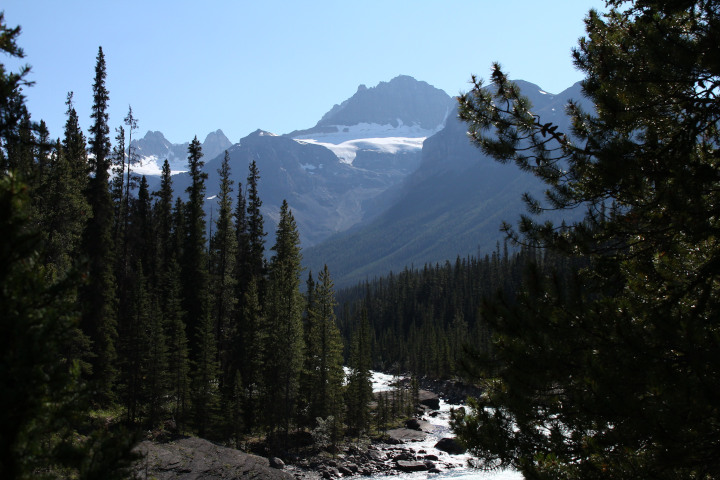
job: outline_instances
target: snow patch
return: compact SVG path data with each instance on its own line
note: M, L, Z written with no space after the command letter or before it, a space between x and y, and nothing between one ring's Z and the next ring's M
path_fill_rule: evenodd
M433 129L425 129L416 124L410 125L405 125L398 118L398 126L396 127L391 124L361 123L352 126L340 125L333 126L337 130L333 132L321 132L301 134L293 137L296 140L313 140L317 142L339 144L352 140L374 138L401 137L414 138L426 138L436 133L443 128L443 124Z
M313 144L323 146L332 151L343 163L352 164L359 150L366 150L388 154L395 154L403 152L411 152L421 150L424 141L427 137L383 137L381 138L365 138L350 140L337 144L329 142L325 142L315 139L295 139L298 143Z
M165 158L161 159L156 155L140 156L139 158L139 162L132 166L132 171L140 175L153 176L161 176L162 172L162 168ZM187 159L176 159L170 151L167 156L171 171L171 175L175 175L179 173L183 173L187 171L186 166Z

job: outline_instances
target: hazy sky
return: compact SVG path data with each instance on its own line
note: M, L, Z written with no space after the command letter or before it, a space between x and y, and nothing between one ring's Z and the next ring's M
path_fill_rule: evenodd
M590 8L603 8L602 0L570 0L543 2L535 0L412 0L332 0L192 1L174 0L112 1L2 0L6 24L23 28L18 44L24 49L35 86L25 91L33 120L45 119L54 138L63 134L66 93L74 90L76 108L85 131L88 127L97 49L101 45L106 56L111 130L121 124L130 104L139 122L139 134L160 129L171 142L182 143L196 136L202 141L209 132L221 128L233 143L258 128L280 134L312 126L334 105L352 96L360 83L371 87L405 73L454 95L467 90L471 73L487 78L492 61L499 61L513 78L528 80L555 94L583 78L571 62L571 50L584 33L584 19ZM2 61L10 67L17 64L4 57Z

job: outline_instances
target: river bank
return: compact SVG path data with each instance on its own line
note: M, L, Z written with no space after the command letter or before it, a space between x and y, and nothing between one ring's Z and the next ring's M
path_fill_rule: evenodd
M145 454L145 459L137 465L136 472L139 478L163 480L218 479L222 478L284 480L314 480L350 477L372 479L389 476L400 479L417 480L428 478L507 480L517 480L521 478L516 472L494 472L486 473L471 469L466 465L469 457L453 439L449 423L451 409L461 406L462 400L473 393L459 383L425 382L421 386L435 388L439 394L424 388L420 390L420 401L415 416L396 428L390 429L383 435L372 439L366 438L338 446L332 453L325 451L308 456L308 450L289 453L283 458L267 458L214 444L206 440L189 437L162 442L144 441L137 449ZM377 372L373 374L373 388L377 399L384 395L390 395L397 377Z

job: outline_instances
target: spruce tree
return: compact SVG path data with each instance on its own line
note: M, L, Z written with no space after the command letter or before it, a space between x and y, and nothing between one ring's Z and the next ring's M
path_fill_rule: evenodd
M266 316L259 297L257 282L253 279L243 297L242 352L236 361L241 361L240 375L242 382L242 390L244 421L245 429L250 432L261 423L264 412L264 407L262 395L264 388L264 372L266 353L265 349L267 345L266 338L269 333L266 327Z
M276 234L276 242L272 249L275 253L270 263L267 299L267 322L264 355L264 367L265 411L266 425L273 431L281 428L286 439L296 415L295 409L298 398L299 377L303 361L303 335L302 316L304 305L303 297L299 290L301 267L300 241L294 218L285 200L280 208L280 217Z
M93 89L93 101L91 117L93 121L89 138L91 175L87 185L86 196L92 210L92 218L88 221L83 237L82 253L88 258L88 280L81 290L79 300L83 308L81 326L92 342L93 356L90 361L92 365L92 378L95 382L97 390L97 401L106 405L113 397L113 386L117 375L115 342L117 337L116 298L115 276L113 271L114 259L114 245L112 231L113 207L108 180L110 146L107 108L109 95L105 84L106 66L103 52L101 46L98 52Z
M168 160L166 158L163 163L159 190L152 194L156 199L153 209L153 221L155 228L157 251L157 257L156 261L157 269L157 274L160 278L167 271L170 259L174 255L173 246L171 241L173 228L173 192L171 172Z
M566 281L559 275L547 276L538 268L531 269L515 305L502 298L486 307L485 317L494 331L493 357L476 365L489 390L453 419L456 431L486 466L511 465L531 478L715 478L720 474L720 432L717 405L720 353L716 334L720 317L717 236L719 113L717 94L720 70L716 57L720 6L717 1L671 2L649 0L630 2L610 1L608 14L591 11L586 20L587 34L573 54L577 66L586 73L582 92L595 103L595 112L586 112L573 102L567 109L573 120L573 132L565 132L532 113L532 107L497 65L492 72L492 86L486 90L477 79L473 91L460 98L460 114L468 123L470 136L485 152L502 162L513 161L548 184L546 203L528 197L529 210L587 208L584 221L568 225L537 222L529 216L521 219L518 232L506 227L513 239L582 259L588 266Z
M216 229L211 246L212 308L216 339L218 343L218 355L221 366L221 390L224 409L233 412L241 411L236 398L237 389L234 383L238 378L238 371L242 360L239 357L240 338L236 312L237 306L237 279L235 275L237 271L237 232L233 220L232 203L232 182L230 175L229 154L226 150L219 172L220 178L219 192L217 197L218 207L218 216L216 222ZM232 435L236 429L237 420L230 423L228 435Z
M364 308L360 313L360 321L352 335L348 365L349 370L346 394L347 413L346 419L350 432L358 435L368 430L370 426L370 403L373 398L373 393L371 379L372 358L371 349L371 333L366 310Z
M24 102L25 98L21 88L32 84L26 78L31 69L28 65L22 67L19 72L6 71L4 65L0 65L0 171L11 171L18 161L13 159L8 151L8 147L17 142L21 120L28 113ZM16 42L21 30L19 26L10 29L4 22L4 12L0 12L0 50L5 54L18 59L24 58L24 51Z
M262 201L259 196L258 185L260 174L256 163L253 159L249 167L249 172L247 180L247 192L248 196L247 205L247 231L249 247L247 266L250 275L257 280L262 296L262 281L265 271L264 267L265 237L267 234L264 230L264 220L261 211Z
M190 370L188 342L182 306L180 276L182 271L174 256L168 261L166 270L162 278L164 295L164 304L162 308L163 322L166 333L168 353L167 359L168 371L168 395L172 416L178 430L182 431L190 413L191 404L190 393Z
M215 434L219 420L220 394L218 383L220 375L220 370L217 359L217 349L214 326L208 312L197 327L195 335L197 352L192 365L191 386L193 409L193 422L199 436L204 437Z
M67 356L66 346L75 341L77 313L73 299L81 277L76 271L68 271L53 279L39 261L43 255L42 235L30 223L30 201L27 188L11 174L3 173L0 178L0 259L0 309L3 313L0 329L0 349L4 353L0 359L0 427L0 477L11 479L32 479L41 474L48 478L126 478L133 440L122 431L108 432L94 431L88 420L89 390L82 384L78 359ZM78 438L77 431L81 429L89 434Z
M236 279L234 275L236 269L237 235L232 217L232 182L230 175L229 155L226 150L221 167L218 171L220 178L219 192L217 197L218 207L218 217L216 221L216 231L213 237L211 259L213 284L212 291L212 311L215 328L215 334L219 345L223 374L223 384L228 386L228 395L231 396L234 390L232 386L238 366L233 360L233 353L231 349L236 345L237 327L235 323L235 310L237 302Z
M187 187L188 199L184 209L184 224L185 232L182 262L183 268L183 296L187 327L190 337L191 353L198 354L193 336L203 330L199 327L204 323L209 312L208 307L208 274L204 204L205 198L205 182L208 173L203 172L202 147L196 136L188 147L188 165L191 184Z
M324 419L333 416L333 436L337 439L338 427L342 422L344 403L342 396L342 388L344 377L342 352L343 346L339 331L337 327L334 309L336 305L332 281L326 264L319 276L314 295L314 301L308 313L308 323L305 350L305 374L309 377L305 383L307 388L306 393L309 397L308 411L312 423L318 417Z

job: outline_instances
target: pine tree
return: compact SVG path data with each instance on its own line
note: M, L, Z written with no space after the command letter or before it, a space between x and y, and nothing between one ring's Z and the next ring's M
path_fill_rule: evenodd
M237 389L234 383L239 377L238 372L242 360L240 356L240 335L236 312L238 300L237 281L236 275L237 271L237 231L233 221L232 202L232 186L233 182L230 178L229 152L225 150L225 155L219 171L220 183L218 197L218 216L216 222L216 229L211 246L212 308L221 369L221 391L224 410L239 413L242 409L236 404L239 400L235 395L243 388ZM238 431L236 419L228 423L228 437Z
M229 155L226 150L221 167L218 171L220 178L220 183L218 197L218 217L216 221L216 231L213 237L211 256L213 284L213 315L215 327L215 334L219 345L223 374L223 382L228 388L226 393L231 397L234 390L232 383L235 379L238 365L233 362L233 354L231 350L236 344L237 338L237 325L235 325L236 292L236 279L234 275L236 268L237 236L232 217L232 182L230 175Z
M233 362L239 366L241 378L243 382L245 426L247 430L252 430L261 418L259 396L262 383L262 359L265 335L265 316L263 310L263 303L266 282L264 264L265 237L264 222L260 209L262 203L258 193L259 172L254 162L250 166L247 180L249 200L245 198L242 188L238 185L238 198L235 216L236 220L237 255L235 276L236 280L236 296L238 303L236 310L236 323L238 330L238 347L235 352Z
M213 323L208 312L198 326L195 334L197 353L193 362L191 386L192 390L193 416L194 425L200 437L213 435L217 426L220 403L220 393L218 387L220 371L217 359L217 349Z
M188 332L193 335L201 331L200 325L204 323L209 312L208 307L208 272L206 244L204 202L205 198L205 182L208 173L203 172L202 147L196 136L188 148L188 166L191 183L186 190L189 198L185 206L185 237L182 261L183 269L183 291L184 309L187 313L186 320ZM191 336L191 353L197 354L194 341Z
M32 84L26 78L30 71L30 67L26 65L17 72L7 72L4 65L0 65L0 171L4 172L14 170L18 161L12 157L11 152L8 152L8 147L16 143L19 136L19 128L22 118L26 116L27 110L24 102L25 98L21 88ZM19 26L8 28L4 21L4 12L0 12L0 50L7 55L20 59L25 56L22 48L18 46L16 39L21 30Z
M309 399L308 407L310 419L333 417L333 437L337 439L339 425L342 423L342 417L344 406L342 395L342 388L344 377L342 352L343 346L339 331L336 324L334 309L336 305L332 281L326 264L319 277L314 296L314 301L308 313L308 327L309 333L306 337L305 354L305 375L309 376L306 382Z
M46 478L74 477L81 478L124 478L127 474L126 468L133 457L130 453L133 444L132 439L121 431L112 433L93 431L88 421L88 391L81 382L79 361L66 355L66 346L73 342L76 332L74 324L77 318L73 296L81 277L74 271L52 279L41 265L43 250L40 233L30 223L30 202L27 188L11 174L3 173L0 177L0 230L4 233L0 239L0 306L3 315L0 330L0 349L4 353L0 358L0 439L0 477L11 479L37 478L41 471ZM79 438L76 432L81 429L91 434Z
M92 369L92 378L97 385L98 402L106 404L113 398L113 386L117 375L115 342L117 337L116 314L115 277L113 271L114 257L112 227L113 207L109 189L108 178L110 147L108 121L108 92L105 86L106 70L104 55L101 46L98 53L93 88L94 93L91 117L94 121L89 136L91 176L88 182L86 196L92 210L92 217L88 222L84 233L82 251L88 258L88 281L81 290L79 300L84 309L81 324L83 330L91 339L93 348Z
M167 362L168 366L168 395L171 407L172 416L178 430L182 431L190 412L191 405L190 400L190 377L189 352L184 315L182 308L180 277L181 270L175 258L171 257L168 262L166 270L162 279L164 295L164 304L162 308L163 316L163 322L166 332L168 352Z
M585 112L572 102L567 109L573 120L573 132L566 132L532 114L531 105L497 65L492 74L492 88L484 89L478 80L472 92L460 98L461 117L469 122L469 134L485 152L503 162L512 161L548 184L547 206L557 209L588 207L584 222L559 226L523 217L518 232L506 227L513 239L577 257L589 266L568 279L533 268L527 274L526 286L514 305L503 298L487 307L485 316L494 331L493 359L477 364L489 387L485 396L474 401L470 412L456 414L453 425L474 453L488 465L512 465L529 478L713 478L720 475L720 435L717 400L720 353L716 333L720 317L717 242L718 116L717 87L720 77L716 53L719 2L715 1L665 2L652 0L631 2L609 1L610 11L602 16L592 10L586 20L587 34L574 53L576 65L586 73L582 92L595 103L595 113ZM532 214L546 207L536 199L526 198Z
M373 398L373 393L371 379L372 358L371 351L371 333L366 310L364 308L360 314L360 322L352 336L348 364L350 370L348 376L348 384L346 392L347 416L347 424L352 433L359 434L370 429L370 403Z
M257 281L262 296L262 279L265 273L264 264L265 240L264 221L260 209L262 205L258 190L258 184L260 177L259 171L254 159L249 166L249 174L247 180L247 191L248 195L247 206L247 229L249 247L248 258L247 262L249 274Z
M283 201L280 211L280 217L276 235L276 242L272 249L275 253L271 260L267 299L267 327L264 366L265 410L266 424L271 430L282 429L286 439L292 423L295 419L295 408L298 398L299 375L302 367L303 337L302 317L304 302L299 289L301 268L300 240L295 221L286 201Z
M261 404L264 387L264 367L266 340L268 333L266 326L266 318L260 300L256 281L252 279L243 298L242 356L237 359L242 362L240 372L242 383L244 422L246 430L251 431L262 419L264 408Z

